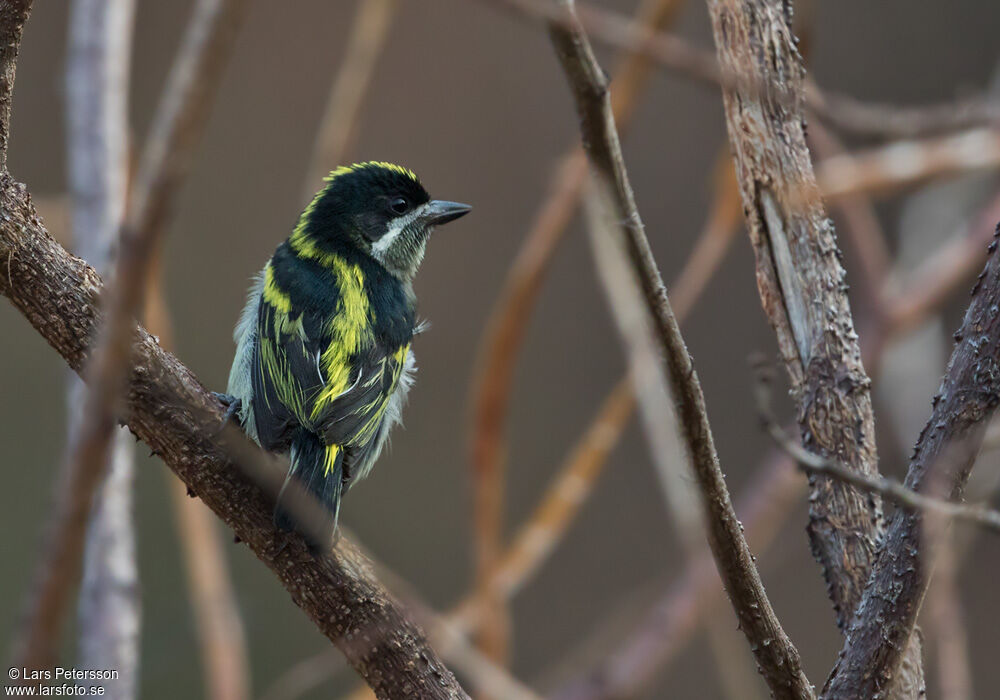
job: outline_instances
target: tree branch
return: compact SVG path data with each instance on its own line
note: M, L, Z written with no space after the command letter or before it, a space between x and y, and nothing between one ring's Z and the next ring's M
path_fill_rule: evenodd
M780 448L793 458L802 470L809 474L828 476L868 493L877 494L905 509L931 512L948 520L962 521L996 533L1000 533L1000 513L983 505L970 505L928 496L913 490L893 479L883 477L875 478L854 471L838 461L807 451L787 434L774 418L770 408L770 378L761 369L756 386L756 398L764 429Z
M960 499L980 446L988 419L994 415L1000 400L1000 263L996 254L998 230L989 248L991 255L972 292L973 298L957 336L958 341L938 394L934 397L932 414L917 443L905 483L906 488L920 492L933 480L947 484L949 500ZM928 583L932 552L922 537L923 512L900 510L887 528L877 563L865 589L856 617L847 633L843 651L827 683L825 698L873 697L897 677L902 651L909 639Z
M805 141L801 103L803 69L781 4L770 0L741 3L731 0L708 0L721 70L746 76L742 83L764 85L764 90L724 89L725 112L757 267L757 279L763 307L775 331L796 401L802 442L810 451L838 455L851 469L874 477L878 472L871 396L850 311L833 227L822 206ZM870 570L881 529L881 503L827 477L812 483L809 530L814 557L821 563L841 630L848 625ZM922 672L919 679L910 685L922 687ZM771 93L794 99L772 99Z
M609 98L607 81L576 18L571 0L563 1L567 22L550 24L550 35L572 91L580 120L583 140L589 158L597 192L601 194L609 218L620 226L629 256L643 290L665 358L682 432L698 481L705 510L709 542L735 610L768 685L776 698L812 698L813 691L801 668L798 653L782 629L765 594L755 564L733 510L717 458L700 384L681 336L647 240L624 166Z

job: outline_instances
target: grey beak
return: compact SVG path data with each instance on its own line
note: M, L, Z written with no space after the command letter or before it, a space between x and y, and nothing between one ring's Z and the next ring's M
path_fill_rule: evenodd
M447 223L459 218L467 213L471 210L471 206L466 204L455 202L439 200L432 200L426 205L424 216L429 225L439 225Z

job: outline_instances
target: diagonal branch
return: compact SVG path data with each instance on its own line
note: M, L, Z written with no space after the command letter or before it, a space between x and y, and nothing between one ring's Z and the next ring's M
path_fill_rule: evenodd
M906 476L905 487L920 492L934 482L947 484L947 497L952 501L960 499L980 447L988 420L994 415L1000 402L1000 261L996 252L999 229L989 247L991 256L973 289L973 298L956 338L957 342L938 393L934 398L932 414L919 438ZM825 698L872 697L894 681L928 584L933 553L922 535L924 515L921 511L899 511L887 529L876 564L855 617L847 633L843 650L827 684Z
M663 352L681 427L702 497L709 542L735 610L768 685L776 698L812 698L813 691L801 668L798 653L779 624L764 590L755 564L733 510L715 450L701 387L678 327L647 240L626 173L611 109L607 82L576 17L570 0L563 2L568 22L550 24L550 35L574 96L594 182L608 217L622 233L632 266L639 280Z

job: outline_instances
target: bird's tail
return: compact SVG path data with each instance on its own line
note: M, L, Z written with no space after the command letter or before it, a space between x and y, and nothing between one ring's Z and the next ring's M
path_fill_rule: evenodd
M337 445L325 446L315 434L300 428L293 437L290 453L290 470L277 500L274 516L276 526L285 531L298 531L311 540L320 539L314 544L322 545L331 538L336 529L342 492L343 474L342 470L343 452ZM323 506L323 510L312 507L300 497L304 490ZM321 516L318 523L316 514L325 512L325 519ZM300 488L291 488L294 479Z

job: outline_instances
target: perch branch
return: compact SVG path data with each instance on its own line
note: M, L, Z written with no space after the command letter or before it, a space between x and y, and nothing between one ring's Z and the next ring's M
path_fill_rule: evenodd
M273 503L261 489L229 466L211 435L223 418L223 408L176 358L162 350L149 334L132 324L126 335L134 340L128 362L124 414L131 430L148 444L186 484L274 571L294 599L382 698L467 698L418 630L370 573L368 562L343 537L334 551L319 558L312 555L302 535L276 533L272 521ZM94 269L69 254L47 234L32 206L26 189L0 167L0 256L4 270L0 277L0 290L77 373L84 369L99 331L101 313L97 305L103 286ZM4 159L16 54L30 2L0 4L0 163ZM240 437L243 453L238 461L269 463L271 459ZM271 471L272 487L279 487L285 470Z
M597 192L601 195L609 218L619 223L629 257L642 288L665 359L682 432L702 496L710 545L743 631L747 637L765 679L776 698L813 698L812 689L801 668L798 653L783 631L764 592L755 563L734 512L716 454L700 384L671 309L660 275L650 250L623 163L606 80L574 12L572 1L563 2L570 29L560 23L550 24L550 34L571 89L581 123L581 131Z
M285 468L273 467L264 475L256 464L272 465L269 457L242 438L223 455L212 437L223 417L223 407L176 358L161 349L152 336L136 326L124 414L129 428L158 454L196 496L202 499L276 575L295 601L382 698L466 698L465 693L397 603L372 576L368 563L344 537L329 556L313 557L303 536L276 532L272 523L273 500L239 471L229 467L227 456L236 451L237 462L258 482L269 479L269 492L276 493L284 479ZM37 218L25 188L4 172L0 177L0 258L3 262L0 290L76 371L82 370L99 330L100 279L88 265L70 255L49 236Z

